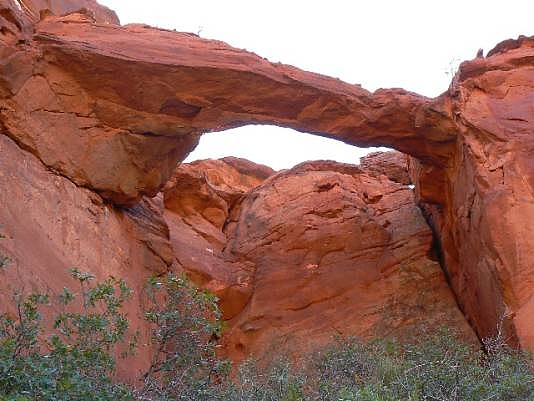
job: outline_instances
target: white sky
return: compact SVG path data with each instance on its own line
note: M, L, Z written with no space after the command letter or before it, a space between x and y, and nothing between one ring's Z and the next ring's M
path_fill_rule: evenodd
M202 37L222 40L236 47L250 50L274 62L280 62L339 78L350 83L358 83L368 90L398 86L433 98L447 89L450 79L450 64L473 58L480 47L486 53L500 41L522 35L534 35L534 0L446 0L442 1L420 0L328 0L271 0L265 1L243 0L98 0L118 12L122 24L140 22L159 27L197 33ZM359 157L368 151L331 140L276 127L264 126L249 126L238 129L203 135L199 147L186 159L216 158L230 155L242 157L280 169L286 168L305 160L330 159L357 164Z

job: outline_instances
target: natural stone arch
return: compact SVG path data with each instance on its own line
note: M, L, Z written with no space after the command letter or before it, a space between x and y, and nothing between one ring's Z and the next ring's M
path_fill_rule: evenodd
M131 203L144 194L153 195L160 189L176 165L195 145L199 134L251 124L271 124L329 137L354 145L391 147L419 158L429 164L443 166L452 152L456 133L443 99L432 100L403 90L382 90L371 93L357 86L281 64L273 64L255 54L232 48L224 43L202 39L194 35L160 30L139 25L123 27L95 23L83 14L72 14L58 19L47 18L36 25L32 41L40 51L31 52L32 62L42 73L30 77L31 71L18 73L12 83L12 109L17 109L16 116L7 110L4 124L16 139L36 151L47 165L57 169L78 183L92 188L118 203ZM34 140L52 118L56 120L55 128L62 132L60 136L74 147L75 160L51 150L56 144L46 149L41 140ZM35 105L22 116L20 110L28 92L45 92L50 104ZM22 61L14 54L7 64L13 69L29 62L27 53ZM101 153L102 168L96 171L94 153ZM117 175L113 170L126 164L130 171ZM115 181L122 175L122 184Z
M534 330L531 317L534 312L534 252L531 223L534 219L533 180L534 176L532 126L534 38L524 38L500 44L486 56L462 64L448 92L433 100L397 88L370 93L360 87L284 65L273 64L256 55L192 35L155 29L139 25L121 27L85 11L60 17L46 16L38 23L35 13L28 17L10 0L0 0L0 133L10 136L21 146L37 155L44 164L117 204L132 205L144 195L155 195L172 173L177 163L195 146L200 134L248 124L273 124L331 137L356 145L384 145L416 157L412 169L420 198L434 203L425 207L440 239L450 280L462 307L481 337L491 334L504 313L509 334L522 345L534 349ZM64 1L68 7L81 1ZM58 6L58 13L72 9Z
M384 90L371 93L357 86L283 65L275 65L251 53L237 50L220 42L208 41L189 34L160 31L139 26L123 28L119 37L116 28L83 25L65 24L58 33L55 24L41 24L36 40L40 42L47 61L51 66L69 65L68 74L95 103L94 113L100 123L133 135L172 138L181 138L180 155L192 149L192 139L205 132L219 131L249 124L271 124L338 139L350 144L368 146L388 146L417 157L431 164L444 166L453 148L455 130L440 100L435 101L401 90ZM125 80L116 80L116 71L124 71ZM149 183L143 192L151 193L155 190Z

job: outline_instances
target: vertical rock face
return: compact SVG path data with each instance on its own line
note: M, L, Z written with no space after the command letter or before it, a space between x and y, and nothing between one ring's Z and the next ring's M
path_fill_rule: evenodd
M408 169L409 165L409 161L405 154L397 152L373 152L360 159L360 167L368 174L374 176L386 175L389 180L401 184L408 185L412 184Z
M11 260L0 272L0 312L6 312L6 308L13 306L12 297L16 291L42 291L51 294L60 294L65 286L77 292L77 283L70 277L69 270L74 267L93 273L100 281L111 275L125 280L134 291L134 296L125 308L132 326L141 330L141 341L138 355L120 367L120 373L133 379L149 362L149 353L145 346L148 332L144 329L142 303L143 287L148 277L155 273L160 274L168 270L173 258L167 226L162 217L162 208L154 200L145 200L131 210L119 210L103 202L101 197L89 190L78 187L69 180L48 171L36 157L20 148L10 139L4 135L0 135L0 255ZM51 307L59 310L59 304Z
M171 238L178 262L198 283L216 291L220 298L229 327L223 339L224 353L236 362L251 356L268 360L281 353L297 358L331 341L335 335L386 336L408 338L415 333L443 326L454 328L468 341L476 342L476 338L458 308L440 267L432 253L432 234L415 202L413 192L407 185L406 158L397 152L370 155L360 167L324 161L306 163L271 176L261 184L248 174L252 171L233 171L221 161L206 161L180 167L165 191L166 216L171 228ZM215 165L219 175L209 177Z
M254 264L254 291L246 308L231 324L225 343L228 354L237 360L252 355L264 357L282 350L292 356L306 355L309 350L331 341L335 335L394 336L406 339L425 328L432 330L442 325L458 329L466 339L473 339L473 334L459 310L438 263L431 258L432 234L414 201L412 191L405 186L391 181L384 175L376 178L360 169L328 163L312 162L275 176L254 191L242 202L237 219L228 229L232 234L228 249Z
M524 347L534 349L534 197L534 92L532 88L534 81L534 39L521 37L518 41L503 42L488 54L488 58L478 58L462 65L449 91L460 132L457 148L448 168L442 173L444 185L432 188L423 174L419 184L423 201L430 199L434 204L425 206L441 240L445 265L461 305L481 337L491 335L501 320L510 338Z

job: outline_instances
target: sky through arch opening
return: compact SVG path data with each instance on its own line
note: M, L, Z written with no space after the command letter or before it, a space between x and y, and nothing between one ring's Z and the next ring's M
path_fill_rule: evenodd
M363 148L346 144L340 141L311 134L299 132L293 129L267 125L251 125L219 132L207 133L202 136L198 145L183 162L185 163L205 159L216 159L231 156L247 159L253 162L266 165L276 170L287 169L305 161L316 160L332 160L343 163L358 164L360 158L371 152L378 151L386 151L391 149L383 147L375 147Z

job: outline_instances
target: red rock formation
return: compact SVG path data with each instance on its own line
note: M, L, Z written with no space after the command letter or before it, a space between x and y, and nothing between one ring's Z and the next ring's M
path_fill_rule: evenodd
M119 24L119 20L115 12L97 3L97 0L12 0L20 5L20 9L25 11L37 21L50 16L61 16L77 12L84 14L96 22L100 23Z
M422 201L430 200L434 205L425 205L442 244L444 260L452 285L463 309L480 336L492 335L499 321L503 320L508 337L524 347L534 349L534 143L533 138L534 108L534 38L521 38L516 41L506 41L499 45L484 58L478 58L462 64L449 90L459 134L454 155L450 160L448 168L438 172L442 178L439 186L431 181L436 175L427 168L419 169L419 187Z
M391 146L412 156L411 167L418 193L440 239L443 259L458 300L480 337L491 334L504 314L507 333L524 347L534 348L534 274L532 229L533 213L533 143L531 139L534 69L534 38L503 42L485 57L463 63L448 92L433 100L398 89L369 92L359 87L283 65L270 63L256 55L192 35L161 30L139 25L119 27L113 14L90 0L53 1L46 12L41 1L0 0L0 135L12 138L19 146L33 153L44 165L82 187L86 187L117 204L133 205L145 195L154 196L171 176L176 165L196 144L200 134L253 123L274 124L339 139L350 144Z
M368 174L376 176L385 175L392 181L406 185L412 184L410 176L408 171L409 161L407 156L398 152L373 152L360 159L360 166Z
M331 341L335 335L387 336L410 337L414 332L446 325L457 330L469 341L476 342L476 338L458 308L439 265L432 257L432 234L414 200L413 192L405 184L408 177L405 157L395 152L370 155L362 168L330 162L310 162L272 176L263 183L253 182L246 188L240 182L250 182L250 175L230 168L221 161L204 161L180 167L165 191L166 217L171 227L171 238L178 262L199 284L215 290L221 299L225 318L229 320L229 328L223 339L224 353L236 362L250 356L268 360L282 352L293 357L301 357L311 350ZM210 176L215 164L217 169L216 184ZM400 179L401 184L387 178Z
M89 190L78 187L67 179L51 172L33 155L21 149L10 139L4 135L0 135L0 235L0 256L8 257L11 261L8 266L0 270L0 313L13 305L12 298L16 290L28 292L39 290L54 294L60 294L65 286L77 292L77 283L70 277L69 270L74 267L90 272L101 281L110 275L124 279L134 291L134 296L126 307L131 325L141 330L140 348L137 356L120 365L122 375L132 378L144 369L149 361L149 352L145 345L148 333L143 322L143 288L149 275L168 271L173 258L167 226L161 217L162 204L146 200L129 210L119 210L105 203L100 196Z
M232 209L238 200L274 172L272 169L237 158L226 158L221 160L208 160L181 166L167 185L164 192L165 206L165 218L169 225L171 234L171 242L173 246L178 267L187 272L196 283L214 292L220 299L221 310L225 319L230 319L240 312L248 301L252 290L251 277L252 265L224 253L227 242L225 227Z
M205 40L193 35L160 30L138 25L124 27L95 23L84 14L72 14L64 17L49 17L34 26L35 33L14 32L32 46L13 45L6 48L10 57L3 62L5 71L5 104L0 118L12 138L39 155L45 164L60 171L79 184L88 186L118 203L132 203L145 194L154 195L170 176L174 167L196 144L201 133L255 123L275 124L332 137L351 143L390 145L424 159L443 164L453 148L455 133L447 119L443 107L415 94L400 90L383 90L372 94L360 87L284 65L275 65L251 53L235 49L221 42ZM43 134L53 129L58 135ZM27 102L30 92L35 101Z

